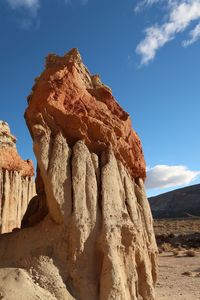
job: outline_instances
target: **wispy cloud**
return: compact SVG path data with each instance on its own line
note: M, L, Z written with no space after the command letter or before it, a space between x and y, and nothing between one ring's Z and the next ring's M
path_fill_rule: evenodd
M40 0L6 0L7 3L15 15L15 20L19 27L23 29L28 29L32 28L36 29L39 27L40 21L38 17L37 18L38 11L40 7Z
M190 38L190 39L183 41L183 43L182 43L184 47L187 47L196 42L200 37L200 23L192 30L191 30L189 34Z
M134 11L137 13L141 12L145 7L152 6L152 5L157 3L163 0L142 0L144 1L139 1L136 5Z
M141 57L141 65L147 64L155 58L157 51L161 48L167 43L175 38L177 34L182 32L186 30L189 26L191 24L199 19L200 19L200 0L177 0L173 1L168 1L167 12L164 18L166 21L160 24L155 24L145 29L145 37L137 46L136 51ZM184 46L188 46L199 38L199 26L195 29L191 31L191 40L185 42ZM154 2L157 0L148 0L149 4L152 4L149 2Z
M15 14L16 20L20 28L25 29L33 28L33 24L34 25L34 29L38 29L40 25L40 20L38 16L38 12L40 7L41 7L42 0L4 0L7 4ZM74 0L61 0L64 4L71 5L76 1ZM84 5L88 4L88 0L78 0L79 4Z
M200 175L200 171L195 171L189 170L186 166L178 165L173 166L165 165L157 165L151 168L148 168L147 173L147 178L145 184L147 189L160 189L167 188L184 185L190 184L193 181Z
M22 8L29 10L29 12L35 16L36 15L38 10L40 6L39 0L6 0L7 2L13 10L16 10Z

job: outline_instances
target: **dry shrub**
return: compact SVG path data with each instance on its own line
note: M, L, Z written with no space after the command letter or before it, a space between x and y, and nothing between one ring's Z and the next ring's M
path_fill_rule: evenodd
M190 249L185 252L186 256L191 257L195 257L196 256L196 252L194 250Z
M189 276L193 275L192 274L192 272L188 271L186 271L182 273L182 275Z
M172 252L174 256L178 256L179 254L179 250L178 249L174 249Z
M161 245L161 249L164 251L168 252L172 250L172 247L170 243L164 243Z

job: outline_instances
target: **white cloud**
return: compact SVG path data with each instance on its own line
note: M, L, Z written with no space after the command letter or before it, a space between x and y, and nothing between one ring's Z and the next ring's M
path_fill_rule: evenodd
M37 15L36 14L40 6L39 1L40 0L7 0L8 3L13 10L20 9L18 8L23 8L28 9L33 15Z
M160 25L156 24L145 29L145 33L146 35L144 39L139 43L136 49L137 54L141 55L141 65L148 64L152 60L153 60L158 50L162 47L168 42L175 38L176 34L182 32L194 21L200 19L200 0L186 0L180 1L176 0L168 3L168 15L164 17L167 18L167 21Z
M183 43L182 43L184 47L187 47L196 42L200 37L200 23L198 24L197 24L195 28L192 30L191 30L189 34L190 38L190 39L183 41Z
M38 11L40 7L40 0L6 0L7 3L14 12L15 14L15 21L18 26L22 29L26 29L26 30L31 28L36 30L40 25L40 21L38 17L37 18Z
M42 0L4 0L15 13L16 14L16 18L15 19L21 29L27 29L34 28L35 30L39 28L40 24L40 20L38 17L38 11L42 2ZM64 3L68 5L72 5L74 0L60 0ZM88 0L78 0L81 5L86 5L88 2Z
M150 6L152 6L152 5L157 3L161 1L162 0L144 0L139 2L138 2L134 10L136 13L137 13L141 12L143 8Z
M21 8L27 9L34 15L36 15L39 8L40 8L40 4L41 0L6 0L10 7L14 10ZM72 4L73 0L64 0L62 1L66 4ZM82 5L86 5L88 2L88 0L80 0L80 2Z
M155 166L147 169L147 178L145 184L147 189L159 189L173 187L177 186L186 185L190 183L196 179L200 174L200 172L198 171L194 171L190 170L185 166L178 165L178 166L161 165L157 165Z

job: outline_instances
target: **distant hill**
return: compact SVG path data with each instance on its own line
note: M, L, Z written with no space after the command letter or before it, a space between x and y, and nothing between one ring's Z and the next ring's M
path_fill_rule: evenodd
M195 185L179 189L162 194L157 196L151 197L149 199L150 204L152 212L154 218L172 218L191 217L195 216L200 217L200 184Z

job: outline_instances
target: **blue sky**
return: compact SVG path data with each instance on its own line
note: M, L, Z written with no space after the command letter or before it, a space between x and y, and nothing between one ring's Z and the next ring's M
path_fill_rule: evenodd
M200 145L200 55L200 0L146 0L142 1L118 0L5 0L0 2L0 71L1 103L0 119L9 122L12 131L18 138L18 149L23 158L34 158L31 139L23 118L23 114L27 104L25 99L30 92L34 79L43 71L44 57L49 53L56 53L62 55L73 47L78 47L85 63L91 72L100 74L102 81L111 87L114 95L123 108L130 113L133 127L138 133L142 142L149 175L147 181L148 195L153 195L188 184L199 183L200 159L199 153Z

